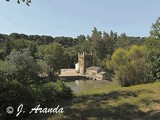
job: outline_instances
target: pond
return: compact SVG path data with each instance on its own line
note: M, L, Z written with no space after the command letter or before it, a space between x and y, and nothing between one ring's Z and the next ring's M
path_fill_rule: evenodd
M65 82L67 86L70 86L74 93L80 93L90 90L92 88L101 88L107 86L105 85L109 83L109 81L103 80L95 80L97 81L89 80L74 80L76 81Z

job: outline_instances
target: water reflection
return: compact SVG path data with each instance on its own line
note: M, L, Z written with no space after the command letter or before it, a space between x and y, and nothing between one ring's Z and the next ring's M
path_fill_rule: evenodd
M79 93L84 92L92 88L96 88L105 87L105 85L109 82L107 81L101 80L97 81L99 80L95 81L91 80L74 80L76 81L66 82L65 82L67 86L70 86L74 93Z
M79 87L79 84L80 80L76 80L75 82Z

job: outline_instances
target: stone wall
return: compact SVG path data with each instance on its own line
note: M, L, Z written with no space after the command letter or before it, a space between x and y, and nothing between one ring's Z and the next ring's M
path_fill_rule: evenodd
M78 57L79 71L82 75L83 74L86 72L86 68L91 67L93 63L93 58L92 54L89 54L85 52L81 52L83 53L78 53Z

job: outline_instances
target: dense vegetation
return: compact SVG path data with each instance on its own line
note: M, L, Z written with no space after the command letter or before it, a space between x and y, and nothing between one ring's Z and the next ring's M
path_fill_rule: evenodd
M95 66L100 66L104 68L108 74L108 77L115 77L119 82L121 86L128 86L145 83L157 81L160 77L160 29L159 31L160 23L160 18L158 18L156 22L152 25L151 36L144 38L127 36L125 33L119 35L111 30L110 33L98 31L95 27L93 30L91 36L78 35L77 38L67 37L55 37L43 35L42 36L36 35L29 35L14 33L9 34L11 35L0 34L0 102L0 108L2 115L0 116L6 117L6 113L5 110L7 106L11 105L15 107L22 103L29 109L34 105L41 104L45 106L52 104L52 105L65 100L72 98L72 92L70 88L65 85L62 81L58 80L58 74L61 68L73 68L75 63L77 62L77 52L87 52L93 54L93 62Z

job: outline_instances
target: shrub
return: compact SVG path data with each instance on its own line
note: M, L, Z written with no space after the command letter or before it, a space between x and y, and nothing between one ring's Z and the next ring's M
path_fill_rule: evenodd
M52 106L61 104L63 101L71 99L73 94L72 95L72 90L64 84L64 82L58 80L57 82L51 82L44 84L39 85L33 84L32 84L29 86L27 86L18 82L17 80L9 81L4 80L6 79L1 79L0 82L1 83L0 86L0 112L2 115L1 117L7 119L11 119L16 118L17 110L18 106L21 104L25 105L24 106L24 111L26 111L25 114L20 114L20 116L18 116L18 119L25 117L23 116L27 116L30 114L28 114L31 109L39 104L42 106L47 107L49 106L50 107ZM6 109L8 106L12 106L15 110L15 112L14 113L10 115L6 113Z
M37 91L38 97L37 101L42 104L45 105L49 105L53 104L51 105L57 104L67 99L71 99L73 94L72 93L72 89L71 91L70 87L66 86L63 81L58 80L57 82L50 82L45 84L40 87L39 86L39 91Z
M134 45L128 51L121 48L117 49L113 54L110 61L107 63L108 67L108 68L113 70L115 74L115 76L119 82L122 86L128 86L133 85L150 82L152 81L152 76L148 73L150 73L150 64L146 61L148 53L147 52L146 48L144 46L140 46Z
M1 113L3 118L7 119L11 119L15 118L17 113L17 109L20 104L23 104L24 106L24 111L29 111L30 108L35 104L35 100L31 90L29 87L24 85L20 83L16 80L11 81L7 81L3 79L3 82L1 79L1 83L2 83L0 87L1 87L0 90L0 111L1 109L0 113ZM15 112L14 113L10 115L6 113L6 109L8 106L12 106L15 110ZM23 115L19 117L21 117L27 114L21 114Z

